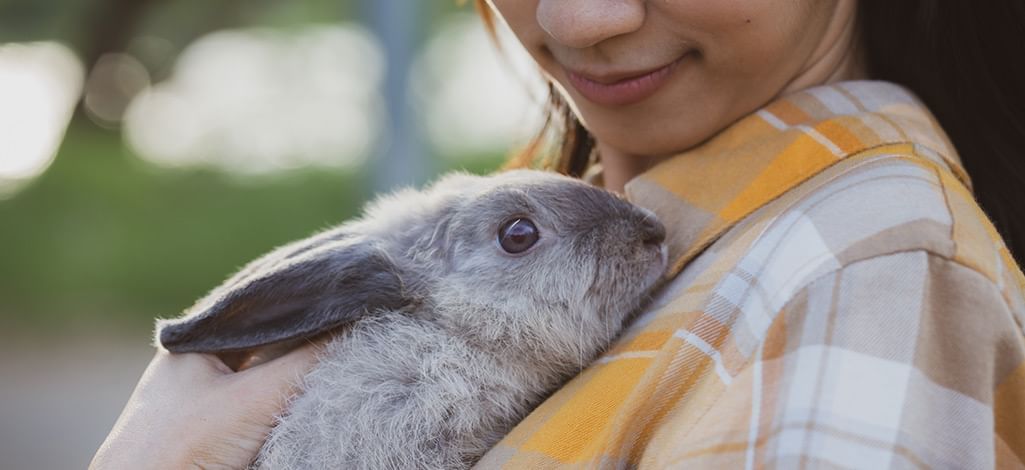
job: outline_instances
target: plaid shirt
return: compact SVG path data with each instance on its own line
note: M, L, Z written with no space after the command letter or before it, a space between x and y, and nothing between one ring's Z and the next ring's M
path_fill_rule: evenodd
M743 119L700 147L665 161L627 184L628 198L658 214L668 228L672 279L607 353L543 403L482 459L479 468L618 467L666 468L855 467L1022 468L1025 461L1025 278L972 196L969 181L952 146L928 111L906 90L883 82L848 82L804 91L784 98Z

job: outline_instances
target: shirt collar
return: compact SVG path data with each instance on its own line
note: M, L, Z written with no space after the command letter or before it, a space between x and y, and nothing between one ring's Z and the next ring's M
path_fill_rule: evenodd
M916 152L943 164L969 188L970 183L949 140L929 111L908 91L897 85L885 82L859 81L821 86L785 96L735 123L700 146L669 158L629 182L625 189L628 200L653 211L666 224L671 276L677 274L683 266L743 218L808 179L845 158L876 147L897 144L913 144Z

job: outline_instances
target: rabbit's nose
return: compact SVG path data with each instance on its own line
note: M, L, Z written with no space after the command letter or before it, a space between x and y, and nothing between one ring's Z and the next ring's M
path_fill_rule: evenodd
M666 233L664 225L652 216L645 216L640 223L641 240L648 245L659 245L665 241Z

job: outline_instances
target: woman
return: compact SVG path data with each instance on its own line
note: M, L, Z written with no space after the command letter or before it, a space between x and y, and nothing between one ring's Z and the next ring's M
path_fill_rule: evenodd
M1025 136L1022 57L994 47L1022 47L1019 4L944 2L769 1L723 2L617 0L492 0L483 15L499 14L553 83L554 127L563 131L561 152L546 164L569 174L588 177L656 212L669 228L673 280L603 358L546 401L482 459L483 467L614 466L813 465L979 467L1025 464L1025 280L1011 255L1025 253L1025 213L1017 201L1025 171L1020 155ZM94 463L95 467L153 461L243 467L257 450L292 376L310 367L310 351L303 350L246 372L230 374L211 358L158 354ZM892 83L857 81L866 78L888 79L909 85L937 114L939 121L908 91ZM971 188L1008 240L1009 251L972 197ZM235 400L233 392L259 394L254 400Z

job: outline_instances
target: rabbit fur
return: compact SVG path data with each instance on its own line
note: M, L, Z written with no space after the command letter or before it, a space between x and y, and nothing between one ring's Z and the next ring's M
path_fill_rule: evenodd
M615 195L572 178L541 171L517 170L486 176L452 173L424 190L402 190L374 201L360 218L310 238L284 246L252 262L177 319L158 322L158 340L171 352L229 353L336 330L313 370L304 378L303 394L292 401L272 432L253 465L271 469L311 468L464 468L472 465L545 397L588 364L615 338L629 314L638 308L661 279L666 263L663 226L648 212ZM514 218L529 218L540 233L537 242L523 253L510 254L499 245L499 228Z

